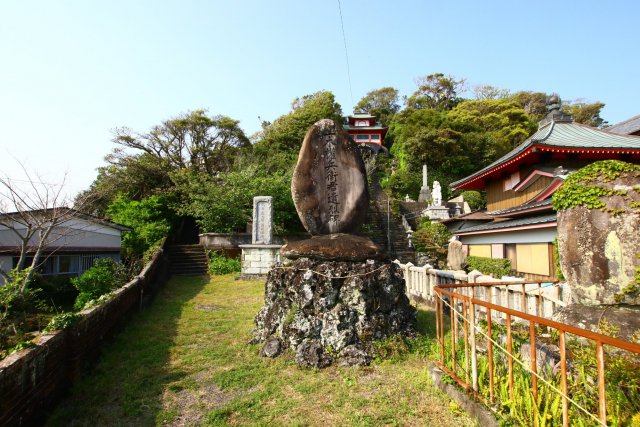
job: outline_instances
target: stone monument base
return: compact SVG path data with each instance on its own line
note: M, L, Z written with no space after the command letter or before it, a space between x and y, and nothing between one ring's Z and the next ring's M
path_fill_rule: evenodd
M369 239L364 237L341 233L314 236L310 239L302 240L288 243L282 247L280 252L282 256L290 259L307 258L331 261L364 261L368 259L381 259L384 255L383 250Z
M243 276L260 276L267 275L274 264L281 261L280 252L281 245L249 244L245 245L239 245L242 251L241 266L241 272Z
M416 311L409 302L401 269L395 264L385 261L326 261L300 258L287 265L277 264L270 272L267 278L264 307L256 314L252 343L263 343L261 355L273 358L288 348L292 351L298 364L305 367L325 367L335 362L346 365L368 365L373 358L373 342L396 334L413 335L415 330Z
M442 220L449 219L450 217L448 208L444 206L431 206L424 210L424 216L426 216L433 220Z

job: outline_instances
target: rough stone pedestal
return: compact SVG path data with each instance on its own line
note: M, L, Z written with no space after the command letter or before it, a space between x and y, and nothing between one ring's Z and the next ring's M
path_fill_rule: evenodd
M287 265L276 265L268 274L265 292L265 305L256 316L252 343L264 343L261 354L273 358L286 349L291 349L298 364L307 367L325 367L335 362L347 365L368 365L373 358L373 342L397 334L411 335L415 332L416 310L409 304L402 272L397 265L389 262L372 260L361 262L312 260L303 257Z

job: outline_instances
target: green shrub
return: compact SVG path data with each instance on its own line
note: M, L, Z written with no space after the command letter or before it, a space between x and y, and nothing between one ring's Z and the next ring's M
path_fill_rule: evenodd
M478 191L469 190L461 193L462 196L465 202L467 202L470 208L474 211L480 209L486 208L486 200L483 194Z
M79 315L75 313L62 313L53 317L48 324L43 330L43 332L48 332L56 330L65 329L69 327L75 323L79 320Z
M84 272L80 277L71 279L72 284L77 288L79 292L74 305L74 309L81 310L90 301L110 292L122 286L126 281L126 276L125 269L123 265L108 258L97 260L93 267Z
M210 274L215 275L219 275L232 273L241 271L241 264L240 260L232 258L227 257L219 252L213 251L208 251L209 260L209 264L208 269Z
M472 256L467 257L468 271L477 270L484 274L491 275L496 278L497 278L511 274L511 262L509 259L499 258L491 258Z
M422 252L428 254L431 258L435 258L438 263L437 268L446 268L447 245L451 235L444 224L437 222L432 222L427 218L423 218L416 231L413 235L413 242L417 252Z

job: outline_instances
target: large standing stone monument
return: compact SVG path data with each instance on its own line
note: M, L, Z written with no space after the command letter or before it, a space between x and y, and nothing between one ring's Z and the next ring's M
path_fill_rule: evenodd
M340 126L331 120L321 120L310 128L303 142L291 185L293 198L299 216L304 226L313 235L310 239L289 243L282 247L281 254L292 261L286 264L277 264L268 274L265 292L265 305L256 316L253 343L264 343L261 355L275 357L285 349L291 348L299 365L311 367L325 367L337 360L340 364L359 365L367 364L373 359L373 341L397 334L412 334L415 326L415 309L409 305L402 273L398 266L383 258L383 251L369 239L351 234L357 230L366 217L369 199L365 167L356 146Z

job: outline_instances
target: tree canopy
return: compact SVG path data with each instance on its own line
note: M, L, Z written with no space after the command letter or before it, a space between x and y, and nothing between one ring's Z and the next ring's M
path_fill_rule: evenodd
M460 93L465 89L465 80L456 78L450 75L445 75L442 73L435 73L423 77L417 78L416 81L418 88L410 97L406 98L406 104L408 108L414 108L418 109L425 108L429 108L441 110L449 110L462 100Z
M376 116L378 120L383 126L387 126L393 115L399 111L401 107L399 103L400 98L398 90L392 87L385 87L368 92L355 106L354 113L367 113Z
M290 112L278 118L272 123L264 123L263 136L262 140L258 142L258 147L266 147L272 150L286 151L297 150L300 146L305 135L309 127L319 120L327 118L341 123L342 119L342 113L341 106L336 102L334 94L328 91L319 91L319 92L294 99L292 103Z

